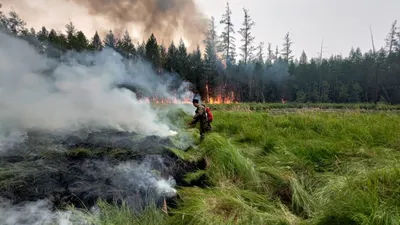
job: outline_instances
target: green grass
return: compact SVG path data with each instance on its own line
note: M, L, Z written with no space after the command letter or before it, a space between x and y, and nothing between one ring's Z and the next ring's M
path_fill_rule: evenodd
M103 212L108 217L101 217L99 224L136 224L139 220L146 224L151 220L155 224L308 224L316 225L327 224L393 225L400 224L400 128L400 114L379 111L372 113L363 113L359 110L350 110L333 112L315 111L299 111L291 113L278 113L237 110L221 105L214 109L213 132L207 135L202 143L197 142L186 151L175 149L171 149L177 156L187 161L205 160L206 168L186 175L184 180L188 183L202 178L207 187L178 187L178 208L170 208L167 216L158 209L151 208L144 214L139 216L129 211L126 206L119 209L115 206L103 206ZM187 133L199 137L196 129L192 129ZM383 106L392 109L396 106ZM215 110L224 108L229 110Z
M149 206L145 211L139 214L134 212L128 205L124 203L119 206L113 205L115 204L110 204L104 201L100 200L97 205L98 205L98 213L94 212L90 212L90 210L84 210L72 208L68 209L73 212L73 222L87 222L84 224L109 225L145 225L162 224L166 219L165 213L158 209L153 205Z
M267 111L265 110L274 111L290 110L289 111L304 109L322 110L359 110L363 111L368 110L400 110L400 105L379 104L365 103L350 104L342 103L297 103L296 102L283 104L281 103L251 103L229 104L210 104L213 110L217 110L248 111Z

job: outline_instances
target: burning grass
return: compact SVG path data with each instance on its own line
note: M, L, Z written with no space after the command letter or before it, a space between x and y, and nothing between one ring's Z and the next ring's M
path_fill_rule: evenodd
M180 175L182 179L177 190L177 196L174 206L170 201L168 215L152 205L139 215L126 204L115 205L100 201L98 205L98 211L87 211L72 209L75 214L94 224L285 224L293 225L298 224L356 224L387 225L399 224L400 218L400 126L400 114L386 112L364 113L357 110L336 112L313 111L277 114L266 112L214 110L213 132L207 135L205 141L186 144L191 137L199 138L197 129L190 129L171 138L170 153L180 161L190 163L198 169ZM18 184L17 180L36 172L32 169L29 173L18 173L10 174L5 167L0 171L0 175L6 179L11 179ZM97 151L88 151L82 147L71 149L70 157L93 157ZM174 123L178 126L191 118L176 111ZM127 158L123 150L113 150L107 154ZM15 171L22 171L23 167L15 162ZM8 185L2 181L0 185Z

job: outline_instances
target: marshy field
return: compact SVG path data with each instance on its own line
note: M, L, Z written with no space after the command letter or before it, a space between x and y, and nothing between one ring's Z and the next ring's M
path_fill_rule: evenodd
M197 141L187 149L170 149L180 160L198 165L198 167L183 175L181 184L177 186L177 197L167 203L164 210L155 207L148 207L142 214L135 214L124 202L119 206L99 201L100 214L96 214L94 224L114 225L137 224L312 224L318 225L331 224L395 225L400 223L400 114L396 113L397 106L379 105L319 105L309 106L274 104L235 104L233 105L210 105L214 115L213 130L202 143ZM198 139L198 128L192 128L184 131ZM176 117L186 122L190 121L191 117L180 112ZM95 214L78 210L89 221Z

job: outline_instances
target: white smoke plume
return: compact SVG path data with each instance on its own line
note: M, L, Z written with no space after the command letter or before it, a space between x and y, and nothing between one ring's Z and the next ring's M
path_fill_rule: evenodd
M141 102L134 93L127 89L115 87L122 83L138 85L141 89L153 91L156 89L166 96L170 95L152 70L150 66L143 63L127 65L123 61L121 56L112 50L106 50L96 53L76 53L66 54L61 62L47 58L37 52L37 50L24 41L0 32L0 123L22 130L32 128L55 130L73 130L88 126L93 126L101 128L110 128L141 133L145 135L152 135L167 136L173 133L166 124L159 121L156 113L152 108L150 104Z
M126 188L135 186L141 190L146 190L148 193L148 195L154 195L154 197L164 196L167 197L174 197L177 191L174 188L175 182L174 178L170 176L166 179L162 178L154 169L155 161L158 161L159 166L165 167L161 157L154 158L155 157L146 157L143 162L139 163L133 162L121 163L110 172L115 174L113 181L121 187L126 186Z
M34 202L29 202L22 204L17 205L13 205L8 201L0 198L0 220L2 225L84 225L88 224L83 218L76 216L70 211L63 211L53 212L51 209L52 206L50 202L46 200L41 200Z

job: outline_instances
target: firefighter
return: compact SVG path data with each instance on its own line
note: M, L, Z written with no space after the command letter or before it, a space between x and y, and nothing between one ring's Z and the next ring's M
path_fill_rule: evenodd
M199 100L197 99L193 99L192 104L193 102L193 106L197 109L195 111L195 115L192 120L188 125L193 126L198 122L200 122L200 129L199 127L200 135L200 140L204 140L205 133L211 130L211 126L208 120L206 111L204 105L199 104Z

